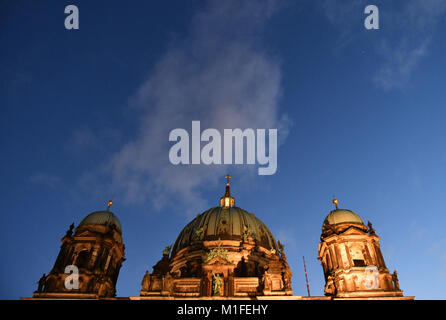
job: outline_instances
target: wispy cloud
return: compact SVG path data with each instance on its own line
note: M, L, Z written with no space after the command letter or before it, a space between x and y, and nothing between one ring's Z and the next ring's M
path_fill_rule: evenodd
M56 187L60 181L60 178L56 176L47 173L39 172L40 173L36 173L29 177L29 182L48 186L52 188Z
M169 132L176 128L184 128L190 132L191 120L200 120L202 128L216 128L222 130L226 128L279 128L279 140L286 137L289 122L286 115L280 114L278 102L281 90L281 75L279 62L265 51L259 37L259 32L263 29L269 18L277 9L275 1L233 1L209 1L203 9L195 15L185 38L172 41L167 51L156 64L131 101L132 106L137 106L142 112L137 138L123 145L120 151L113 155L105 170L111 173L112 184L125 195L125 199L130 202L143 202L150 199L158 207L169 205L181 205L185 208L192 208L189 213L196 214L196 208L205 207L207 203L200 194L200 190L206 190L205 186L214 185L225 173L224 166L174 166L169 162L168 151L172 143L168 142ZM249 174L247 166L236 168L241 174Z
M380 87L387 91L396 88L403 88L408 82L412 73L416 68L420 62L428 53L428 48L431 38L429 37L418 42L411 49L406 43L400 42L389 48L389 42L386 41L382 43L381 53L384 59L384 63L373 77L373 81Z
M82 153L88 151L95 150L95 152L103 152L111 145L119 146L121 139L121 135L118 130L112 128L106 129L93 130L85 126L74 130L66 146L69 152L76 153Z
M404 6L399 10L395 10L392 16L393 26L393 32L399 36L390 38L384 38L380 44L378 52L383 59L383 63L381 67L374 76L374 82L385 90L405 87L409 81L411 76L423 59L428 56L433 37L440 19L446 13L446 2L441 0L412 0L404 2Z
M366 0L353 0L349 1L329 0L323 0L320 5L325 14L326 17L337 31L339 32L339 36L334 51L337 52L341 51L344 47L351 43L358 35L358 29L363 26L362 22L364 18L363 12L366 5L368 4Z
M408 84L413 73L424 58L428 56L434 35L441 19L446 14L446 2L442 0L409 0L383 5L378 5L380 12L380 30L368 31L379 33L379 39L374 42L376 52L381 61L377 70L372 76L372 82L385 91L403 88ZM341 50L348 44L352 43L364 32L363 23L365 6L372 3L364 0L356 0L348 2L343 2L331 0L325 0L322 6L327 18L339 31L339 38L336 50Z

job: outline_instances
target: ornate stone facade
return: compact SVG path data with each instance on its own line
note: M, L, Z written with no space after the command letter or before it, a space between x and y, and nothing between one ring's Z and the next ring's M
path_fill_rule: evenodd
M391 275L385 264L381 251L379 242L380 238L375 232L370 221L366 227L360 217L350 210L337 209L337 200L333 200L337 210L332 210L325 220L323 225L321 239L319 246L319 256L323 269L326 283L324 292L328 296L339 298L397 297L402 297L402 292L399 287L396 271Z
M220 200L220 207L211 208L199 215L183 229L174 245L170 256L164 253L162 258L154 267L153 274L144 276L148 279L140 292L141 296L206 297L238 297L261 296L292 296L291 281L292 274L288 265L282 244L277 244L268 228L253 214L234 206L235 200L230 194L228 181L225 194Z
M116 284L121 266L124 260L124 245L122 240L120 224L115 215L108 210L95 212L86 217L75 230L73 235L74 223L62 239L62 245L59 254L53 267L48 276L41 276L38 289L34 294L34 298L105 298L116 297ZM66 281L72 281L66 278L73 274L70 265L78 269L78 288L67 288Z
M235 199L231 196L228 181L225 194L220 200L220 205L197 215L179 234L175 243L162 251L162 257L153 267L152 274L147 270L142 278L140 296L116 298L116 284L121 266L125 259L121 225L116 216L109 211L111 200L107 210L94 212L84 218L75 231L73 223L62 240L61 249L53 268L47 277L44 273L38 283L38 289L30 299L124 299L137 300L160 299L271 299L296 300L373 299L386 299L409 300L415 297L404 297L400 288L397 273L390 274L386 266L380 249L379 238L369 221L367 227L357 214L349 210L339 209L335 198L336 209L330 212L324 221L318 250L325 277L325 297L311 297L308 289L308 296L294 296L291 287L292 273L288 264L283 243L276 241L266 225L253 214L235 206ZM79 287L75 289L66 289L67 266L76 266L79 271Z

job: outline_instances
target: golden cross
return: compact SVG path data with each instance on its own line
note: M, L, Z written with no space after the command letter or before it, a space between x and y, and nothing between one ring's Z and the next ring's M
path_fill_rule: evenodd
M232 177L230 175L226 175L225 178L227 179L227 183L229 186L229 179Z

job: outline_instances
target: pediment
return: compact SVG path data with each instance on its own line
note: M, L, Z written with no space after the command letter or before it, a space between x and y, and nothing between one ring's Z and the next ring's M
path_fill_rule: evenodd
M224 259L218 256L216 257L215 257L209 261L203 264L206 265L210 266L213 265L234 265L231 262Z
M352 226L351 226L342 233L342 235L366 235L369 233L367 233Z
M96 234L88 230L83 230L85 231L82 231L76 234L75 237L94 237Z

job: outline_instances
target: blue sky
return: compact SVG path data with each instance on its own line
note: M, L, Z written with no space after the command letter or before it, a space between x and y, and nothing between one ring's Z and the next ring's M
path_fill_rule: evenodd
M335 193L341 207L356 211L365 221L370 220L380 237L383 254L390 272L397 269L403 293L421 299L445 299L446 267L445 203L446 159L445 142L446 44L443 40L446 22L446 2L438 0L382 1L170 1L161 3L135 0L125 6L122 1L2 1L0 11L0 40L1 180L0 189L1 232L0 298L11 299L31 296L42 273L49 272L59 251L60 239L72 222L79 223L88 213L105 208L110 196L114 199L113 211L122 223L127 259L122 267L117 287L119 296L138 295L143 274L161 258L163 248L174 242L180 231L196 214L218 204L219 197L224 193L224 173L232 173L231 190L238 206L256 214L284 245L293 274L292 285L295 295L306 295L302 256L306 258L312 295L323 295L324 277L316 254L322 222L332 208L331 199ZM200 120L203 128L279 128L278 170L273 176L257 176L257 165L215 166L174 166L168 162L168 131L180 127L190 131L191 120ZM75 3L80 10L80 30L64 29L64 7ZM380 30L364 29L364 7L370 3L379 6Z

